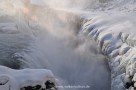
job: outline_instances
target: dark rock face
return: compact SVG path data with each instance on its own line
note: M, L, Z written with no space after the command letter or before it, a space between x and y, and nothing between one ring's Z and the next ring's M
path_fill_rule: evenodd
M135 82L133 80L133 76L128 77L129 79L129 81L125 82L124 88L125 87L127 89L134 88L135 88L134 85ZM135 90L136 89L134 89L134 90Z
M53 82L49 81L48 81L44 84L46 85L46 89L48 89L55 88L55 84Z
M125 88L128 89L129 89L130 86L132 86L132 84L127 82L125 85Z
M32 86L28 86L21 89L22 90L40 90L41 86L39 85L33 87Z
M45 82L45 84L46 88L42 88L42 86L41 85L31 86L22 87L20 90L57 90L57 88L56 88L54 83L50 81L49 81Z

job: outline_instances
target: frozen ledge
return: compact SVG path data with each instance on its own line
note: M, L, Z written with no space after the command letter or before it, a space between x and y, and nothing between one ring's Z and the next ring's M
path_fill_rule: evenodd
M0 90L57 90L56 85L57 84L55 79L51 71L50 70L42 69L30 69L14 70L4 66L0 66Z
M116 17L108 18L108 16L104 16L106 17L96 17L88 19L85 19L82 28L81 35L84 34L82 35L88 36L88 37L93 39L97 42L98 46L101 50L102 53L107 57L111 71L111 90L135 90L136 88L136 53L135 40L136 42L135 35L135 28L136 28L130 20L125 18L126 17Z

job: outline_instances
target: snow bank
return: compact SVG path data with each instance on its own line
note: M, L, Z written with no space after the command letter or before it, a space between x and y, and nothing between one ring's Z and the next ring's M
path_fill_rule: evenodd
M4 66L0 66L0 90L39 90L43 89L42 90L54 88L53 90L54 90L56 85L56 81L54 77L54 76L50 70L42 69L28 69L18 70L14 70Z
M131 18L128 16L115 16L101 15L102 16L98 16L85 20L85 23L83 24L82 31L83 34L88 36L89 37L94 39L97 43L102 52L108 59L109 65L111 69L111 80L112 78L111 89L114 90L134 90L134 88L136 88L135 84L136 80L135 78L136 78L136 56L135 52L136 52L135 44L136 46L135 39L136 41L135 32L136 34L135 29L136 27L134 21L135 21L134 16L133 18L131 14Z

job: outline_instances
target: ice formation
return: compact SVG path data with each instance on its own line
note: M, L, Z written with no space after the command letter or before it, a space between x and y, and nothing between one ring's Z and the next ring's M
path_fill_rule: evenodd
M69 11L61 10L63 11L59 10L57 11L70 12L77 17L81 17L82 21L77 23L82 23L80 35L83 35L88 37L94 40L97 44L97 45L103 54L108 60L109 65L111 70L111 90L135 90L136 88L136 54L135 56L136 49L135 45L136 45L135 31L136 25L135 15L136 7L135 0L109 0L111 1L105 0L91 0L93 1L89 3L82 3L86 5L82 8L85 8L91 11L79 11L75 12L70 10ZM45 90L51 88L57 89L54 87L56 86L56 82L55 78L50 70L44 69L30 69L14 70L9 68L4 66L0 66L0 89L3 90L20 90L18 89L25 90ZM15 34L17 35L19 31L19 27L15 23L11 23L3 22L5 23L0 23L0 31L3 36L6 34ZM10 3L6 3L9 7L5 7L5 2L3 0L0 7L1 11L0 15L8 14L9 15L13 15L17 12L17 8L19 7L13 7L15 6ZM21 55L28 56L22 52L20 53L19 51L19 54L14 53L15 58L19 57L19 59ZM8 12L7 10L11 11L12 7L16 8L12 12ZM61 18L65 23L65 18ZM30 62L27 66L31 66ZM61 15L58 15L60 19ZM57 9L55 8L50 8L53 9ZM92 6L89 4L93 4ZM28 58L30 59L29 55ZM21 36L20 33L19 36ZM72 4L75 5L77 4ZM20 42L22 41L17 41Z
M132 21L131 21L125 17L121 16L123 17L115 16L117 17L109 17L109 18L106 16L102 16L98 17L94 17L86 20L86 21L83 25L82 32L89 37L94 39L97 43L102 52L108 59L109 64L111 71L111 78L112 80L111 85L111 89L114 90L134 90L135 88L135 77L136 79L135 72L136 74L135 67L136 62L135 47L135 36L134 28L136 28Z
M3 90L46 90L51 89L55 90L56 89L55 85L56 87L56 81L54 77L54 76L50 70L42 69L30 69L14 70L4 66L0 66L0 89Z

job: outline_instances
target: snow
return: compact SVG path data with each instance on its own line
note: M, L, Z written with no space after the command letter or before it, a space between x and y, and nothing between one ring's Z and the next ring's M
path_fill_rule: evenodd
M54 83L55 84L56 84L56 80L54 76L50 70L42 69L30 69L14 70L4 66L0 66L0 89L3 90L19 90L24 87L30 86L35 87L33 86L39 85L43 88L46 88L46 84L44 84L48 81L50 81Z
M129 13L131 14L123 15L118 14L110 15L109 16L105 14L101 15L96 15L96 17L92 17L90 21L90 17L86 20L87 22L83 25L82 30L82 34L83 32L86 36L87 35L92 38L97 42L98 46L108 59L109 65L111 69L111 77L112 81L111 88L113 90L125 90L126 87L128 90L132 90L130 89L136 86L134 85L133 81L135 80L135 75L136 71L135 66L136 59L134 58L136 57L135 52L136 50L135 45L136 45L135 41L135 37L136 31L135 33L136 23L135 24L136 19L134 17L134 12L133 14ZM130 85L130 86L128 85L129 83ZM126 86L127 85L129 86Z
M135 87L136 89L136 53L135 55L136 49L136 30L135 32L136 26L136 18L135 20L136 12L136 1L134 0L93 0L89 3L82 3L85 4L81 10L85 8L87 9L86 13L85 11L80 12L80 14L76 12L76 15L79 14L78 16L79 16L84 19L81 29L80 35L81 34L82 34L94 40L101 51L105 56L108 60L109 65L111 70L111 90L134 90ZM50 70L42 69L30 69L14 70L7 67L1 66L0 67L0 89L5 90L17 90L24 87L31 86L41 85L43 87L41 88L46 88L45 83L45 82L50 81L56 83L55 78L51 71ZM0 23L0 32L9 33L14 33L18 32L18 28L16 24L14 23ZM10 12L6 11L9 10L9 11L14 8L13 7L10 3L7 4L11 7L5 7L4 0L1 4L0 9L2 10L0 14L4 15L6 14L10 15L16 12ZM40 6L44 6L47 2L38 0L31 0L31 4ZM36 26L36 24L32 23L31 22L31 26ZM63 4L63 8L65 6L64 2ZM22 3L19 4L23 7ZM55 2L52 0L51 3ZM15 4L14 6L17 8ZM52 8L50 9L54 9L56 8ZM93 2L93 5L89 5L92 4ZM27 54L23 54L26 55L27 57ZM86 1L81 1L84 2ZM70 5L65 5L68 6Z

